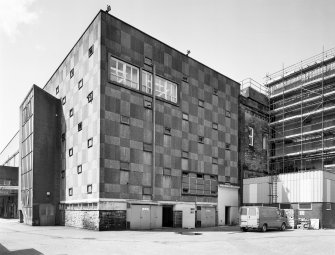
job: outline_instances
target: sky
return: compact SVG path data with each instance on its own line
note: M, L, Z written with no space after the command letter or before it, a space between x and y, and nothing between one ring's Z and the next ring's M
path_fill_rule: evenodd
M19 107L33 84L43 87L101 8L105 10L108 3L111 7L111 14L182 52L191 51L190 56L223 74L239 82L250 77L263 84L265 75L273 73L295 63L335 47L335 35L334 31L335 19L335 1L331 0L121 0L0 0L0 152L19 129Z

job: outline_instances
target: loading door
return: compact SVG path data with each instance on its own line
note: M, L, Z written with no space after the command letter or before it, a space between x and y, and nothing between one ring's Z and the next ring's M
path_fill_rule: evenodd
M201 227L211 227L215 226L215 208L213 207L202 207L201 214Z
M130 229L150 229L150 213L151 215L150 209L150 205L131 205L129 216L130 216L129 222L130 220Z

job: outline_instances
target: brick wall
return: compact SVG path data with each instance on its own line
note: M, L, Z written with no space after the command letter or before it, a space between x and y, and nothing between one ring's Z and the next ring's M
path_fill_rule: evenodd
M100 218L99 225L99 230L122 230L126 229L126 211L124 210L116 210L112 211L99 211L99 220Z

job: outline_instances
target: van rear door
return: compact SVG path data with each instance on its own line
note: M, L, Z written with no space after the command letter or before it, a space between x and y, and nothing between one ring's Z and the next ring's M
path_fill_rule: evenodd
M247 227L248 221L248 208L246 207L241 207L240 216L240 226L243 227Z
M258 227L258 221L259 215L258 208L256 207L249 207L248 210L248 221L247 223L248 227Z

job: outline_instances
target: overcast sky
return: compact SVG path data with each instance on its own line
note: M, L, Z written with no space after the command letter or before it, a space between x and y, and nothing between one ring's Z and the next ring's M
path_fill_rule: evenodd
M107 4L111 5L111 14L164 42L183 53L191 49L190 56L229 77L239 82L245 78L251 77L262 83L266 74L275 72L285 67L322 52L323 46L325 50L335 47L335 35L334 31L335 19L335 1L329 0L135 0L0 0L0 152L19 128L19 106L33 84L43 87L100 9L106 9Z

